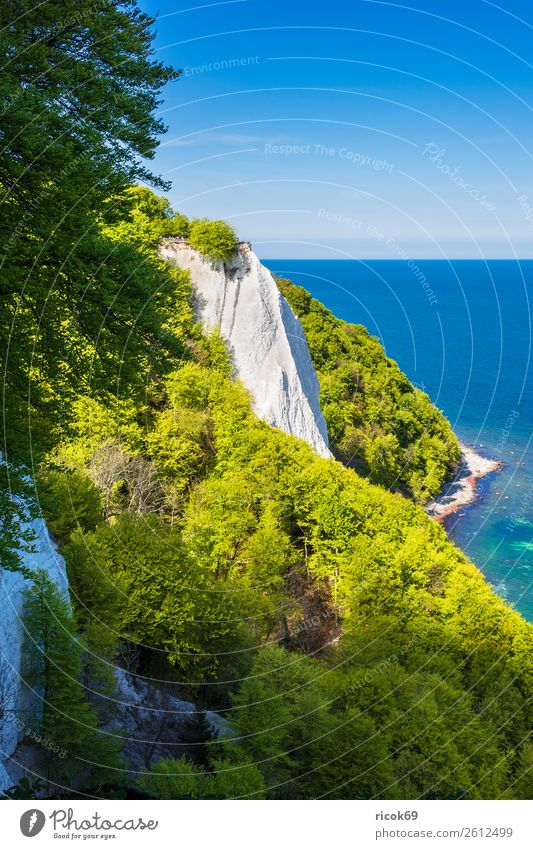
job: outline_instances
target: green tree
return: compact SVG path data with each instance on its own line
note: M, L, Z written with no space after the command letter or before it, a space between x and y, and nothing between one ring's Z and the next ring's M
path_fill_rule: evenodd
M232 227L222 220L197 219L191 223L188 240L193 247L210 259L219 262L226 262L237 247L237 237Z
M526 742L521 752L520 758L517 770L516 783L514 789L513 797L518 799L531 800L533 792L533 746L530 742Z
M182 758L173 760L168 759L159 761L152 770L141 778L137 784L144 790L159 799L239 799L244 798L259 799L264 798L264 783L260 772L256 766L246 761L237 762L220 758L214 760L210 771L206 772L186 759Z
M289 653L276 646L266 646L258 652L250 673L233 699L232 720L248 756L261 769L269 795L283 797L297 796L301 794L297 777L313 768L316 756L315 747L328 726L330 718L327 706L327 696L323 693L317 680L316 663L303 656Z
M162 521L153 516L136 517L124 512L113 525L103 524L95 532L76 537L76 546L66 550L67 565L77 562L75 569L82 573L76 582L87 584L86 571L99 569L105 578L97 587L98 593L108 594L109 581L116 588L117 596L110 599L112 603L110 611L117 628L117 638L130 640L157 654L161 654L184 675L206 674L217 668L217 642L234 629L230 600L227 594L211 582L209 574L201 563L189 556L178 533ZM93 616L99 616L98 595L88 601ZM114 606L117 598L118 612Z
M65 472L57 469L48 469L38 476L37 483L40 508L50 531L63 544L69 540L73 532L78 528L84 531L94 530L103 519L101 498L97 489L88 476L80 471Z
M75 622L65 595L49 580L44 572L39 572L27 597L24 612L26 635L23 656L23 678L33 695L33 704L30 710L29 722L38 725L44 742L43 747L47 762L47 778L69 781L76 785L88 782L96 777L112 776L117 763L117 747L112 737L99 730L97 715L88 700L81 682L82 658L85 647L76 630Z
M196 711L192 716L187 718L184 723L183 735L183 742L193 747L193 757L196 764L200 764L204 769L208 769L210 762L210 745L218 738L218 730L212 726L206 715L205 711Z
M164 124L154 116L162 86L179 74L152 57L153 19L140 11L134 0L99 0L89 5L78 0L52 0L35 8L28 0L14 0L0 9L0 51L4 59L0 75L0 107L2 114L0 166L1 215L0 350L5 368L2 385L6 432L3 444L7 461L26 461L57 437L68 392L99 372L115 380L126 342L131 349L126 371L139 354L161 339L160 301L164 298L161 271L148 261L141 268L134 249L101 237L100 222L122 214L119 199L132 182L142 180L164 185L148 171L145 162L153 157ZM166 296L173 296L177 276L167 273ZM31 436L23 426L28 419L28 398L32 407Z
M144 186L135 186L128 189L120 199L124 212L123 217L104 228L104 232L117 242L129 242L135 245L148 256L152 256L162 238L178 236L185 238L189 237L190 227L188 219L182 214L175 214L169 202L166 198L155 195L151 190Z

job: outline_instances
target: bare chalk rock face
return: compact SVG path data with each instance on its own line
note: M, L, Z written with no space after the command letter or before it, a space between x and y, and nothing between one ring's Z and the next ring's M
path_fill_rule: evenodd
M301 323L279 290L270 272L260 262L248 243L240 243L234 255L225 263L211 261L180 239L163 240L160 249L160 256L189 271L194 291L196 315L206 330L219 329L231 352L236 377L243 381L251 394L255 413L269 425L307 441L322 457L330 457L326 422L319 403L319 383L311 358Z

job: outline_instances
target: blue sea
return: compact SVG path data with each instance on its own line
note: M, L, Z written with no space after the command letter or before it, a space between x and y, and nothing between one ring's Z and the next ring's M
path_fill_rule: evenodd
M494 589L526 617L533 622L533 382L532 367L533 261L347 260L263 260L271 271L305 287L337 316L351 323L361 323L382 342L388 356L395 360L413 383L425 391L449 419L458 437L485 455L504 461L503 470L484 479L477 503L448 519L448 534L483 572Z

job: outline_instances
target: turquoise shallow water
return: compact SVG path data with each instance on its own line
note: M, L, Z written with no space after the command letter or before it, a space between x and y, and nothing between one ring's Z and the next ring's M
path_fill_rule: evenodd
M263 260L271 270L303 286L342 319L365 325L382 343L388 353L416 385L425 390L448 417L460 439L476 447L481 452L504 461L503 471L482 481L478 503L448 520L448 532L484 573L493 586L527 618L533 621L533 407L532 340L533 261L405 261Z

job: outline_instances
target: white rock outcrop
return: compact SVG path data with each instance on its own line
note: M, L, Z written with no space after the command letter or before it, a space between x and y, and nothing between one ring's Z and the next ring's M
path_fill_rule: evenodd
M187 721L198 717L198 707L193 703L179 699L174 693L175 685L151 681L116 667L114 674L116 687L112 697L108 697L104 712L108 718L103 729L115 735L121 744L121 752L132 772L149 768L150 764L165 758L178 758L184 754L184 733ZM206 711L205 717L213 732L219 737L233 736L230 723L216 712Z
M269 424L306 441L323 457L329 457L327 426L319 402L319 383L311 358L301 323L279 290L270 272L260 262L248 243L241 243L234 256L226 263L213 263L180 239L163 240L160 251L162 257L189 271L195 294L195 310L198 318L206 329L219 328L222 336L227 342L233 359L235 376L242 380L250 392L256 414Z
M0 563L0 793L15 783L9 772L10 760L25 730L24 709L28 696L21 678L21 662L24 637L23 610L25 594L31 583L19 572L14 572L3 569ZM23 530L32 530L35 538L32 544L34 552L19 551L23 566L31 571L44 570L48 576L67 595L68 585L65 562L50 536L44 520L37 518L23 525Z

